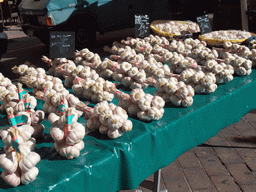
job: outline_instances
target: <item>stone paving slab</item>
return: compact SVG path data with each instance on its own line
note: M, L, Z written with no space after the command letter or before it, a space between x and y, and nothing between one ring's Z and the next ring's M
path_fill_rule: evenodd
M204 144L196 147L183 154L175 161L168 166L162 169L161 174L162 179L161 182L161 190L165 190L169 192L256 192L256 110L254 110L244 116L240 121L229 126L223 129L215 136L206 141ZM132 190L120 191L121 192L146 192L151 191L140 186L136 189ZM145 180L152 181L153 175Z

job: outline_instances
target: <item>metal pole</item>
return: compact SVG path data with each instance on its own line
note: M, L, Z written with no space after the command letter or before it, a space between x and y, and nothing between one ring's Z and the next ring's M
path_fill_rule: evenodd
M249 30L248 23L248 15L246 13L248 8L247 7L247 0L240 0L241 8L241 14L242 26L242 30L248 31Z
M154 173L154 179L153 192L160 192L160 185L161 173L161 169L158 170L158 171Z

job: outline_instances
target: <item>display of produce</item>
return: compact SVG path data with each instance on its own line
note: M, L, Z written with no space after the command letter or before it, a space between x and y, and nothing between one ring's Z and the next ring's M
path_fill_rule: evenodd
M0 112L7 112L7 117L12 127L5 127L0 130L0 136L4 143L4 154L0 154L0 166L3 170L1 176L6 183L13 187L23 184L28 184L36 179L39 171L35 166L40 160L40 156L34 152L36 142L35 138L42 137L45 127L41 123L47 113L50 125L50 134L54 141L54 147L59 154L67 159L79 158L81 150L85 148L84 138L90 131L97 131L111 139L116 139L133 130L133 123L128 117L148 123L160 120L164 114L166 104L172 104L167 107L189 107L194 103L194 94L210 94L216 91L219 85L232 81L235 75L240 76L249 75L256 64L256 48L238 44L254 34L237 30L219 31L203 34L197 39L188 38L181 40L168 40L167 38L184 34L201 32L197 23L186 21L156 21L151 24L151 28L157 35L150 35L144 38L136 38L128 37L120 42L114 41L111 47L105 46L104 51L111 53L110 57L102 59L99 55L86 48L76 52L73 60L62 58L50 59L43 55L42 60L49 65L48 73L42 68L34 66L27 62L18 66L13 67L11 71L20 75L19 80L29 88L33 89L33 93L36 97L30 96L20 83L15 85L0 73ZM37 103L36 98L45 101L41 110L35 110ZM117 89L118 84L131 88L124 91ZM84 114L85 124L79 123L78 119ZM157 90L150 94L146 91L149 86L154 87L148 90ZM117 105L111 103L115 97L119 100ZM92 102L95 107L89 107L87 100ZM68 88L73 90L74 95L69 92ZM87 101L82 102L79 98L83 98ZM210 46L223 46L221 48Z
M229 41L229 42L238 44L243 42L250 37L255 36L255 34L246 31L236 30L220 30L218 31L214 31L210 33L206 33L202 35L199 36L199 39L205 41L206 41L209 46L222 46L224 41Z
M76 96L84 98L93 102L96 103L100 102L104 100L110 102L113 100L114 96L111 91L111 87L114 87L114 84L109 81L105 80L98 75L98 73L90 66L94 66L96 65L86 66L79 65L77 66L73 66L74 64L75 63L64 58L61 59L63 60L67 60L66 65L65 63L57 66L58 67L50 67L58 71L61 68L69 68L69 70L63 70L58 74L62 74L62 77L65 78L64 85L64 86L68 88L72 88L73 91ZM94 53L90 52L86 52L85 50L90 50L86 49L78 53L77 51L76 56L80 58L80 53L82 56L82 53L88 53L84 56L89 60L90 59L94 59L99 58L95 56L95 54L91 57L87 56ZM47 63L51 63L49 64L52 65L52 63L59 63L59 59L53 60L49 59L45 56L43 56L42 60Z
M115 96L119 99L118 106L120 106L127 111L130 116L139 118L140 120L147 121L157 120L161 119L164 113L164 111L165 101L159 96L154 96L150 94L146 94L143 90L143 89L138 88L131 90L130 94L127 94L117 90Z
M34 134L35 130L29 123L25 122L19 122L20 116L24 116L25 114L14 115L14 110L10 107L6 109L9 122L10 120L11 127L5 127L0 130L0 135L4 143L5 143L4 150L5 153L0 155L0 166L3 170L1 176L6 183L11 186L15 187L21 184L27 185L35 180L39 172L38 168L35 167L40 160L40 156L35 152L32 151L35 149L36 140L31 136ZM31 118L30 122L34 120ZM26 118L29 118L28 114ZM17 126L20 124L22 126Z
M151 23L150 27L153 31L155 33L159 35L162 35L170 38L174 36L183 35L190 33L196 33L200 32L200 30L199 26L196 22L190 21L185 21L167 20L156 20Z
M80 151L84 148L84 144L83 139L86 133L85 127L80 123L77 122L78 118L78 116L76 112L74 112L74 109L68 108L65 107L65 104L60 104L60 110L62 111L59 116L55 113L50 113L48 117L49 122L52 126L50 129L50 134L51 136L54 140L54 146L57 152L62 156L63 156L68 159L72 159L77 157L80 155Z
M88 120L86 126L89 129L93 131L97 130L103 135L107 135L109 138L114 139L121 137L124 133L131 131L133 126L132 121L128 119L128 115L126 111L122 107L114 105L115 104L111 103L110 104L106 101L102 101L102 102L96 104L94 108L87 107L87 105L83 103L81 103L77 106L79 110L83 110L88 118Z
M59 106L62 100L61 98L64 97L66 103L68 103L68 107L72 107L75 108L76 104L80 102L80 100L68 91L64 86L61 79L57 77L54 77L50 75L46 75L45 70L41 68L37 68L37 71L33 66L28 67L25 63L21 65L13 67L13 72L18 74L21 75L19 80L30 88L33 88L33 94L39 99L41 99L45 101L43 107L43 111L46 113L50 113L54 112L57 113L58 109ZM79 111L75 111L81 116L83 114ZM18 72L20 71L24 71L22 73Z
M7 107L11 107L14 109L14 113L17 114L18 112L25 111L25 105L24 95L28 93L28 92L22 89L22 84L18 83L17 86L12 83L9 78L4 77L0 72L0 102L2 102L1 106L0 107L0 112L5 113ZM37 104L36 98L28 94L27 97L27 103L29 102L30 105L29 106L30 110L34 110Z

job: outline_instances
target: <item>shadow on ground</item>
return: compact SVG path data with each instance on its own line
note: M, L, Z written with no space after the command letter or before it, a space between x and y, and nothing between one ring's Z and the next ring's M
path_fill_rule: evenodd
M11 68L19 65L24 63L28 61L32 64L38 66L36 67L41 67L47 70L49 67L45 63L41 61L42 55L49 56L49 48L45 45L40 42L37 38L32 37L27 37L16 38L8 40L8 49L6 54L2 55L2 58L0 62L0 72L5 76L13 80L17 78L18 76L12 72ZM111 54L103 51L103 47L107 44L110 48L115 40L119 42L129 36L134 37L134 28L128 28L128 29L117 31L110 32L103 35L97 34L96 38L96 42L94 46L88 48L91 52L97 53L103 58Z

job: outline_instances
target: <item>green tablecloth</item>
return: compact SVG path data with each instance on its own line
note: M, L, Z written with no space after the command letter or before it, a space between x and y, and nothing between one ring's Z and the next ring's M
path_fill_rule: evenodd
M137 119L130 118L133 123L133 130L125 134L120 138L112 140L96 132L92 132L85 136L84 140L85 144L85 148L81 151L81 156L72 160L65 159L55 152L49 132L50 126L47 120L43 122L46 126L45 137L37 140L37 147L36 152L40 154L42 160L37 165L40 171L36 180L27 186L23 185L13 188L6 185L2 179L0 179L0 191L34 191L38 192L43 191L65 191L108 192L106 191L114 192L120 190L137 188L140 183L149 176L158 170L168 165L183 153L214 136L223 128L233 123L238 121L248 112L256 108L256 70L253 70L251 75L244 77L235 77L233 81L223 85L219 85L215 93L208 95L195 95L193 105L189 108L179 108L171 106L165 107L165 113L161 120L148 123L142 122ZM2 116L1 125L3 126L8 124L5 116ZM3 148L4 144L0 139L0 153L3 153ZM148 88L145 92L154 92L154 88ZM86 123L86 121L81 117L79 122ZM117 104L116 98L113 103Z

